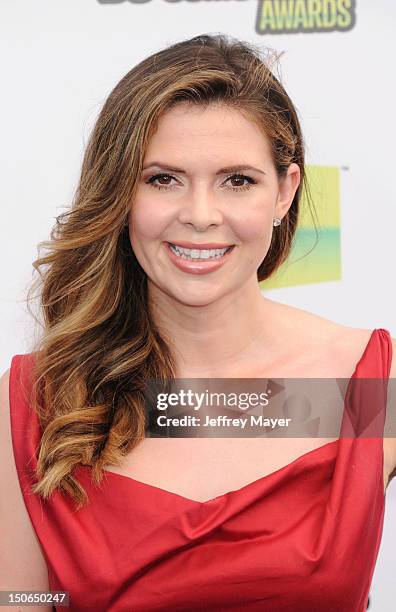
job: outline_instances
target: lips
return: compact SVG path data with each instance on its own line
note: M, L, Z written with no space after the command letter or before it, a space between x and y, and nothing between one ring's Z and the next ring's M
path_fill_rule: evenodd
M164 245L169 258L178 269L186 273L196 275L205 274L216 271L224 265L231 255L234 250L234 245L225 252L225 254L219 257L204 260L202 259L189 259L183 258L175 254L172 250L169 242L165 242Z

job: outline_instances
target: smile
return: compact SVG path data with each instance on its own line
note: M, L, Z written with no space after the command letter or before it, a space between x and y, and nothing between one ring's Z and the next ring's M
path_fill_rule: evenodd
M183 259L192 260L199 260L203 261L211 259L217 259L225 255L229 251L234 247L232 246L221 249L190 249L177 246L171 243L169 243L171 251L179 257Z
M165 241L164 246L169 258L176 268L185 273L196 275L207 274L215 271L227 263L233 252L235 245L229 247L218 249L189 249L184 247L180 247Z

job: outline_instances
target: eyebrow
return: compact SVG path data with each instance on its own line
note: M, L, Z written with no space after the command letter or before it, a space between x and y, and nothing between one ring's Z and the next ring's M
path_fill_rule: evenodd
M237 165L229 166L221 169L215 174L218 175L225 173L236 172L242 172L248 170L252 170L265 175L267 173L255 167L250 165L244 164L239 164ZM168 165L159 161L154 161L144 167L143 166L143 170L153 167L158 167L167 171L173 172L177 172L182 174L186 174L185 170Z

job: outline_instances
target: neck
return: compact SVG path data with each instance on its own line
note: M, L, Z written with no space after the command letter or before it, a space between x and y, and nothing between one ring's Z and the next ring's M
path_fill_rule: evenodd
M177 367L176 377L184 378L191 377L221 377L231 371L241 371L240 366L245 369L263 356L267 347L269 358L276 338L276 331L273 319L274 303L261 294L257 281L248 287L244 286L230 294L208 303L201 300L202 305L190 305L179 301L154 287L149 286L149 295L150 311L158 328L171 343L171 347Z

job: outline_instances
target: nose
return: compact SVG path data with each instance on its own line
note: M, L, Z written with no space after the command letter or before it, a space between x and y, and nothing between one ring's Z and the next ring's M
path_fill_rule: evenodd
M221 225L223 222L223 214L219 207L219 203L214 196L210 194L205 186L201 186L201 188L193 189L186 197L186 199L181 206L179 213L179 221L183 224L189 224L199 231L203 231L212 225Z

